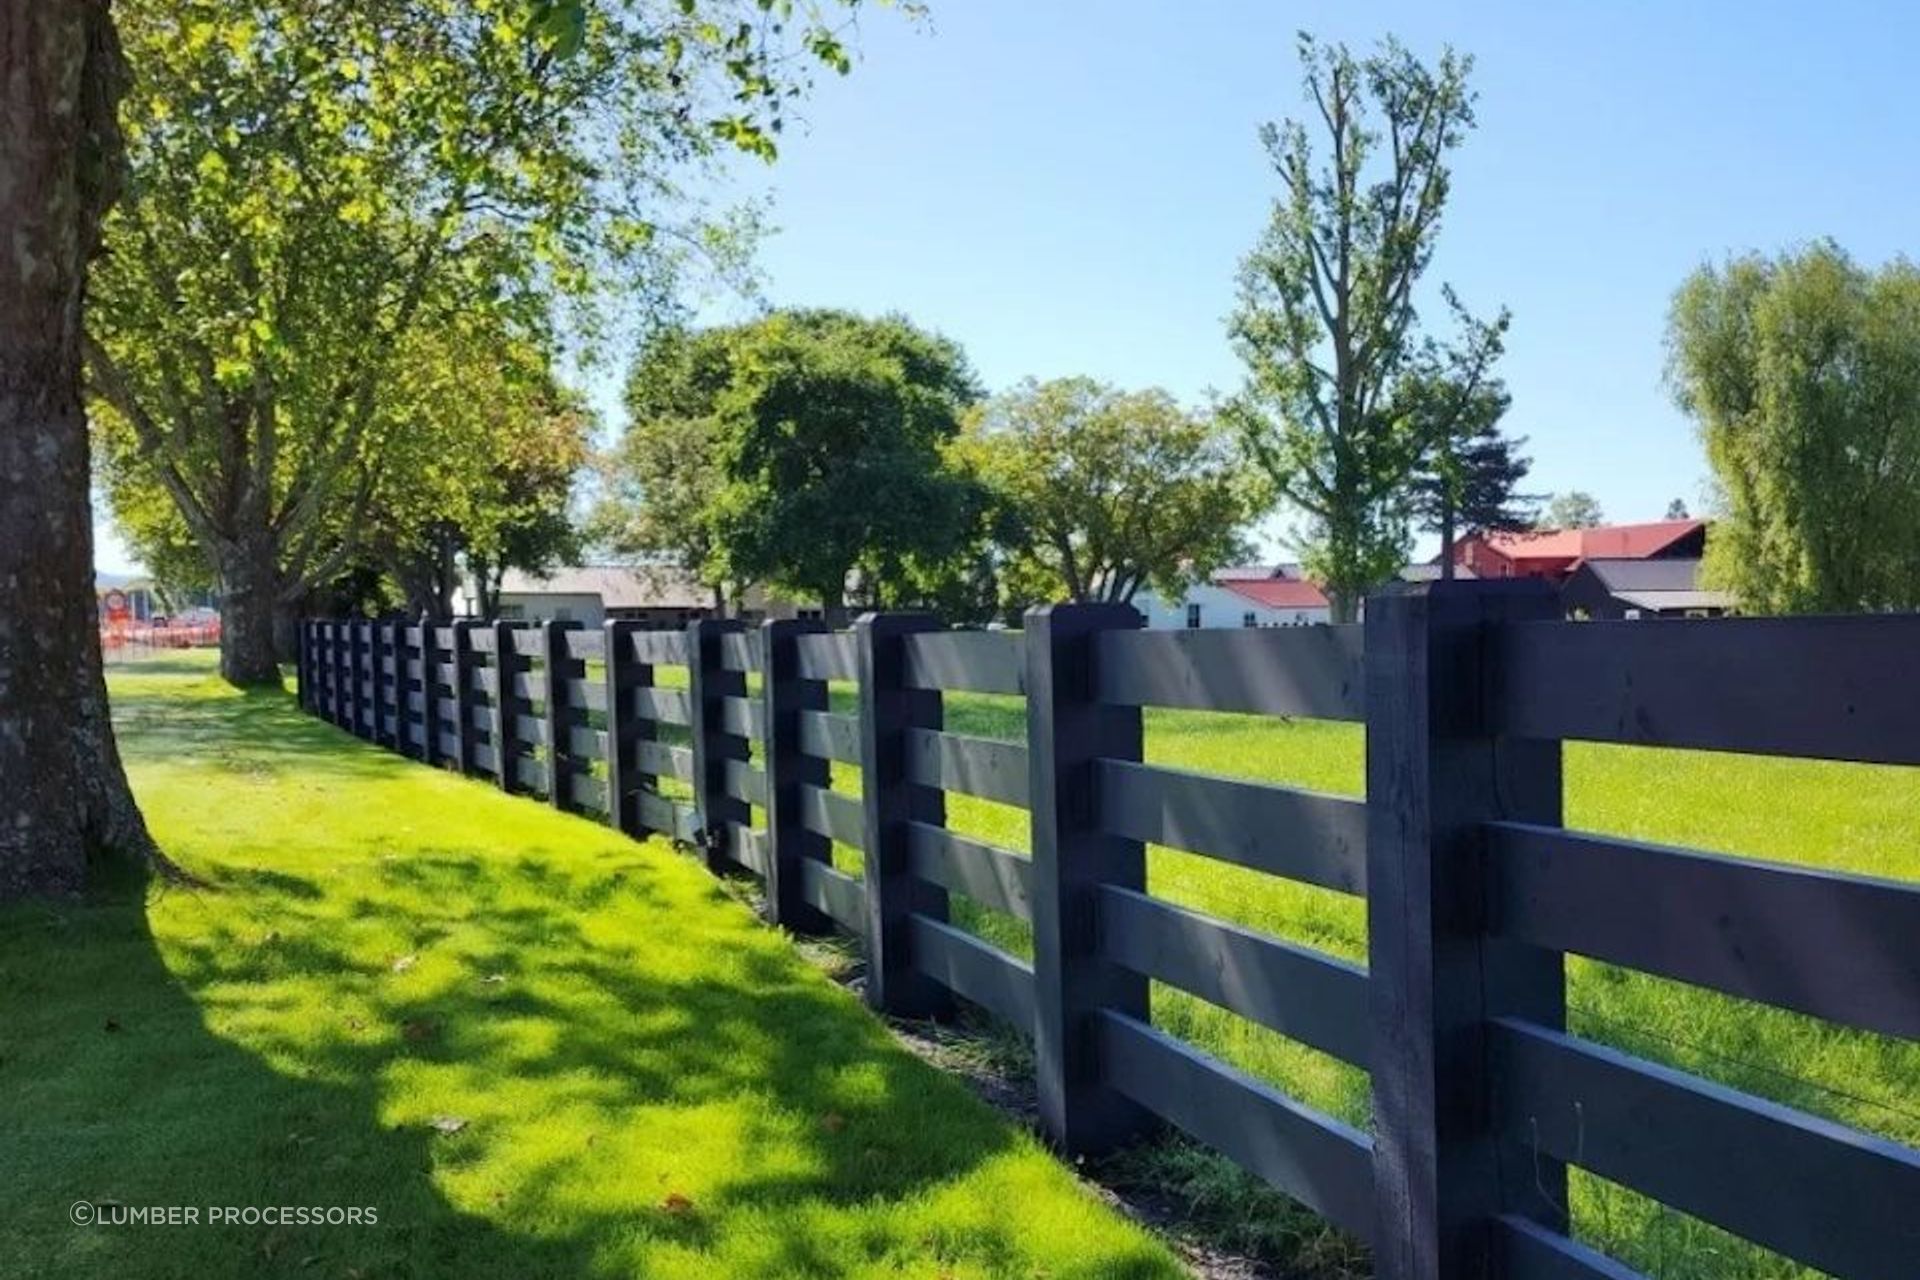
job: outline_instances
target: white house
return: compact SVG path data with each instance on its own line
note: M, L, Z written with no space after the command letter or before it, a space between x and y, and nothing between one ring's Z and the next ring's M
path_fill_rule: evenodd
M1137 594L1132 603L1144 616L1149 629L1299 626L1330 622L1330 603L1314 584L1296 577L1234 577L1193 585L1177 599L1167 599L1148 589Z

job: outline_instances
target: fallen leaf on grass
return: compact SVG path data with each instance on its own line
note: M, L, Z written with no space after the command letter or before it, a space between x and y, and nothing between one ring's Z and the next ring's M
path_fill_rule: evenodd
M661 1209L670 1215L683 1216L692 1212L694 1208L693 1200L679 1192L672 1192L664 1198L660 1205Z
M396 958L391 965L392 971L396 973L403 973L411 969L417 962L417 954L408 954Z
M828 1113L821 1118L821 1126L827 1133L838 1133L846 1126L846 1118L838 1113Z
M442 1134L449 1135L457 1133L464 1129L469 1122L464 1118L448 1115L444 1115L434 1118L430 1123L431 1127Z
M422 1042L432 1039L437 1033L437 1024L430 1020L422 1019L404 1021L402 1028L403 1037L410 1042Z
M121 1025L116 1019L108 1018L103 1025L103 1030L110 1033L121 1031Z
M505 974L495 973L486 976L481 979L482 985L496 985L503 984L506 980Z

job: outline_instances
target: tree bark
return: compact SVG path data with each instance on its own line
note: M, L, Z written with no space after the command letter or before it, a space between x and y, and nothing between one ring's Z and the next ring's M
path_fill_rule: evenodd
M283 665L298 662L299 627L304 608L304 600L296 602L282 600L275 603L273 616L272 633L276 662Z
M92 566L89 441L81 393L81 333L87 263L98 245L99 221L117 193L121 148L114 112L125 75L106 4L0 0L0 492L0 772L0 901L79 891L93 873L115 864L142 869L162 864L130 791L108 717Z
M282 682L276 652L275 633L280 591L279 573L271 541L264 548L244 545L222 554L220 569L222 581L220 675L235 686L280 686Z

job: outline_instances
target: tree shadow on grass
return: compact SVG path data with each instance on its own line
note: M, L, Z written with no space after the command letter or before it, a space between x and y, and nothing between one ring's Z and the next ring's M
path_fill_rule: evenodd
M904 1053L854 1000L808 969L695 865L567 818L526 819L531 803L456 784L393 830L437 833L451 821L515 823L511 852L396 835L390 850L315 841L282 855L269 843L202 848L207 891L0 913L0 1186L16 1211L0 1220L0 1272L50 1276L637 1276L1048 1275L1123 1279L1178 1274L1163 1253L1099 1216L1031 1146L957 1084ZM115 697L133 758L226 770L230 757L336 790L341 807L370 804L358 783L423 769L312 720L273 695L220 694L186 699L138 689ZM139 1205L374 1207L377 1226L74 1227L66 1215L76 1199ZM218 803L274 805L276 789L222 787Z
M0 1222L0 1273L39 1277L372 1276L578 1276L591 1271L591 1242L575 1237L538 1238L509 1232L448 1202L428 1177L439 1135L427 1127L383 1121L374 1075L321 1077L279 1069L209 1028L207 1007L169 970L148 930L146 904L136 895L121 895L79 906L13 908L0 916L0 1182L10 1210ZM364 1225L211 1224L215 1209L371 1207L378 1222ZM197 1209L198 1225L76 1225L69 1216L78 1201L108 1216L153 1205Z

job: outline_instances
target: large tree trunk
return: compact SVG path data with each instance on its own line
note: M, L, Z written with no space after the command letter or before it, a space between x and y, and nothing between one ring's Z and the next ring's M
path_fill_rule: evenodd
M222 594L220 607L221 621L220 675L236 686L281 685L275 641L275 629L281 583L274 552L269 538L265 547L243 545L222 556L220 568Z
M115 195L120 147L113 111L124 77L106 3L0 0L0 305L0 635L0 901L80 890L92 869L113 861L144 868L157 856L127 783L109 722L93 583L88 431L81 396L80 344L86 265L97 245L99 220Z
M301 619L305 610L304 598L298 601L279 600L275 603L272 628L273 644L277 663L283 665L298 662L299 631Z

